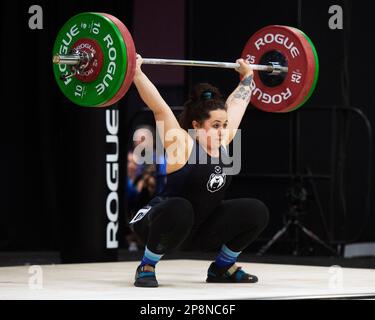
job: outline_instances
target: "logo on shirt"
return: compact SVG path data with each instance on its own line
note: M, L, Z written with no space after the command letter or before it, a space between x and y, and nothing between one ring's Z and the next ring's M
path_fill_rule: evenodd
M222 172L222 168L218 166L216 166L215 169L215 173L211 174L207 184L207 190L212 193L214 193L218 191L225 185L226 181L226 174Z

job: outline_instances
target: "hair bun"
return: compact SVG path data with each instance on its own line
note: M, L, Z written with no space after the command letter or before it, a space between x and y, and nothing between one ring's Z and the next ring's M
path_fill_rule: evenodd
M191 101L195 103L195 102L204 101L215 99L220 99L221 95L218 89L210 84L206 83L200 83L194 87L190 94L190 97Z
M202 92L201 97L202 100L209 100L213 98L213 92L209 90L205 90L207 91Z

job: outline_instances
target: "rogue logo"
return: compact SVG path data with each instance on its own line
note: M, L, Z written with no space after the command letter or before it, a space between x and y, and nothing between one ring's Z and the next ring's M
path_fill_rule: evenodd
M115 149L114 153L107 153L106 158L106 180L109 191L106 202L106 213L108 221L106 231L106 249L113 249L118 248L117 234L118 228L119 206L118 188L119 186L119 167L118 163L119 153L119 140L117 135L119 126L118 110L106 110L106 128L107 130L106 141L108 149L111 148L111 150Z
M284 46L285 48L289 50L293 58L295 58L300 55L299 49L295 46L294 42L290 41L290 39L284 35L280 34L276 34L268 33L263 37L258 39L255 43L255 45L258 51L259 51L260 47L274 42Z
M271 103L275 105L282 103L282 102L287 100L292 97L293 94L289 88L286 88L285 91L281 92L277 94L271 95L262 91L260 88L256 87L254 80L251 85L251 89L253 93L254 98L258 95L257 99L267 104L271 104Z
M107 54L110 62L107 67L106 74L103 79L101 84L100 82L96 87L95 86L98 95L102 95L109 86L109 85L108 81L112 81L116 71L116 63L115 63L117 56L117 52L114 46L114 42L110 34L108 34L104 39L107 45L107 50L108 48Z
M60 54L69 54L70 52L69 47L72 43L73 40L80 32L77 25L75 23L66 34L66 36L62 41L59 51ZM65 64L60 64L59 67L61 74L66 74L67 72L67 65ZM65 85L69 84L71 82L71 78L69 78L64 81Z

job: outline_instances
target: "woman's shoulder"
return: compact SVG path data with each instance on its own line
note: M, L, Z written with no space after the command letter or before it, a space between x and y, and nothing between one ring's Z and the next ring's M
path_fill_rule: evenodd
M197 145L196 141L193 139L189 141L184 154L176 155L177 154L166 153L166 169L167 175L177 172L184 168L187 164L192 162L192 157L195 157L196 153L195 151Z

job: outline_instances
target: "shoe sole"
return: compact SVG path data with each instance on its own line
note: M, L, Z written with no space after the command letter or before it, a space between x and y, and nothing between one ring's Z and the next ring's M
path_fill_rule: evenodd
M150 288L154 288L158 287L158 283L142 283L134 282L134 286L139 287Z
M206 281L208 283L228 283L232 284L241 283L257 283L258 281L258 279L254 280L244 281L235 281L224 279L217 279L207 278Z

